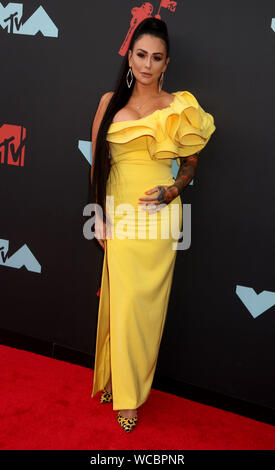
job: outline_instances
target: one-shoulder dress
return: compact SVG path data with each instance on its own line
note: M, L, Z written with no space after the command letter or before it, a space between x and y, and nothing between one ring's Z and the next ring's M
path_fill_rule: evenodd
M110 171L106 185L107 197L106 206L112 229L112 237L106 239L102 271L98 315L92 397L106 386L111 372L112 382L113 410L126 409L136 409L146 401L149 395L155 372L161 339L165 323L173 276L178 242L182 228L182 205L180 195L156 213L149 214L138 206L138 198L147 196L144 192L158 185L172 185L175 180L171 170L173 158L180 164L179 157L186 157L200 152L206 145L215 129L213 116L202 108L193 94L187 91L178 91L173 93L174 99L168 107L156 111L145 117L134 120L115 122L110 125L107 134L110 151Z

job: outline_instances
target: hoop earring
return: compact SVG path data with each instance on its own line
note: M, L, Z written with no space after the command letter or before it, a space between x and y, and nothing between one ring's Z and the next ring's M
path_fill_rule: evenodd
M130 67L126 76L126 81L129 89L131 87L133 80L133 73L131 67ZM129 73L131 77L131 80L129 84L128 77Z
M159 80L159 93L161 91L163 84L164 76L164 72L162 72L162 73Z

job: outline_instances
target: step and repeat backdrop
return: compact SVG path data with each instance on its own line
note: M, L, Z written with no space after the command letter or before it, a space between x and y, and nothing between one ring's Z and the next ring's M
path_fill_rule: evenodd
M60 0L0 2L1 81L0 132L0 267L1 301L0 328L52 342L94 356L103 252L96 239L85 239L83 228L87 218L83 213L88 201L91 158L91 131L94 117L101 95L113 89L134 28L147 16L156 16L166 21L171 41L171 59L164 78L163 90L170 92L187 90L194 94L201 106L215 117L216 132L200 155L197 175L182 194L182 204L191 211L191 244L178 252L168 312L156 373L190 384L269 407L274 408L275 249L274 186L275 163L274 146L274 104L275 10L273 1L170 0L144 2L139 0L71 1ZM177 162L173 159L172 173L177 174Z

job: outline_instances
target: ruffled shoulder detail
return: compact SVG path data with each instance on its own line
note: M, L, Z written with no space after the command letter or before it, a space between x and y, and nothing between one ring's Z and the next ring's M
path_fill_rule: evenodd
M158 110L143 118L135 120L115 122L110 125L107 135L107 141L117 143L124 143L141 136L147 136L148 149L152 159L172 158L176 158L179 165L181 160L177 157L185 157L198 153L205 147L216 128L214 122L214 118L201 107L193 94L187 91L178 91L173 93L175 97L168 107Z

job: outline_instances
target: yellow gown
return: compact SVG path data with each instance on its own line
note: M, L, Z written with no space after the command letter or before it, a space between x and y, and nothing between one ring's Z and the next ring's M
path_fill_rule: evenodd
M171 185L175 180L171 171L172 159L182 157L188 156L200 152L207 143L215 129L213 116L202 109L194 95L187 91L172 92L174 99L169 106L140 119L111 123L106 137L110 147L110 171L107 183L107 213L111 222L112 237L106 240L102 272L98 317L92 397L107 384L111 372L112 378L113 410L126 409L136 409L146 401L149 395L156 367L159 349L165 322L173 276L179 235L182 225L182 205L180 196L176 197L171 203L154 214L150 214L138 207L138 198L147 196L144 192L158 185ZM177 210L172 217L172 207ZM165 230L161 232L163 225Z

